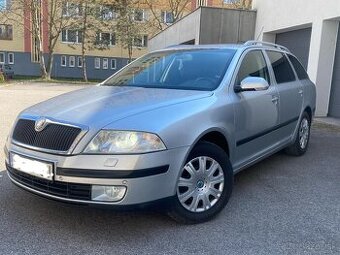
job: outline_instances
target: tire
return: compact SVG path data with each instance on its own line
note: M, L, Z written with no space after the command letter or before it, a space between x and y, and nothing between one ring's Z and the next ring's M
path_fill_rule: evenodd
M299 123L298 130L293 144L286 148L285 151L288 155L297 156L301 156L307 152L310 138L311 118L307 112L304 112ZM302 139L301 141L303 135L304 135L305 139L302 143Z
M233 173L231 165L227 155L220 147L212 143L204 142L199 142L190 153L184 166L180 173L176 188L177 192L170 202L170 207L168 214L176 221L183 224L192 224L204 222L209 220L216 216L227 204L232 192L233 180ZM191 166L195 168L189 167L189 162ZM206 167L200 168L201 165Z

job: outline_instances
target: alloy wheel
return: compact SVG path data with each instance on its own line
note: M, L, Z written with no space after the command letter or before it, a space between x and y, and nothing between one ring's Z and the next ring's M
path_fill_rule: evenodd
M310 129L308 120L306 119L308 118L303 118L300 125L299 132L299 142L301 149L305 149L308 143Z

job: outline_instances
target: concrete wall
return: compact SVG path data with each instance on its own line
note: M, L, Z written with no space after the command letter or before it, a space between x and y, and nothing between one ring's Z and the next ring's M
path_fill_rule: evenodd
M308 64L308 72L311 78L317 84L317 109L316 114L319 116L327 116L328 112L335 53L338 27L340 18L340 0L312 0L297 0L253 0L253 7L257 12L257 21L255 31L255 38L266 41L275 42L275 37L276 33L286 32L308 27L312 27L312 31Z
M254 36L255 23L256 19L256 12L252 11L247 11L228 9L206 8L202 8L200 33L199 40L199 44L241 43L249 40L253 40Z
M180 20L173 25L169 27L149 40L149 44L148 49L151 51L164 48L169 46L176 45L189 41L194 40L196 44L198 44L201 18L201 8L200 8Z
M194 12L183 18L154 37L149 40L149 49L151 51L168 47L174 45L182 44L188 41L194 40L196 44L207 44L230 43L235 43L244 42L248 40L252 40L254 36L254 32L256 16L256 11L248 11L229 9L203 7L198 9Z

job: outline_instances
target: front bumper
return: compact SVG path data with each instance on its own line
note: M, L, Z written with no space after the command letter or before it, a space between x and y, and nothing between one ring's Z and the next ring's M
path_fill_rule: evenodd
M31 176L18 171L10 167L6 159L6 164L9 177L14 184L26 190L41 196L55 200L74 203L113 205L120 206L142 204L176 195L176 184L179 172L186 157L189 147L184 147L151 153L134 155L75 155L65 156L49 154L30 150L16 145L10 144L7 150L13 152L33 158L55 163L54 178L50 181ZM107 185L126 186L127 190L123 199L117 202L100 202L91 200L91 185ZM116 164L109 167L104 165L109 161Z

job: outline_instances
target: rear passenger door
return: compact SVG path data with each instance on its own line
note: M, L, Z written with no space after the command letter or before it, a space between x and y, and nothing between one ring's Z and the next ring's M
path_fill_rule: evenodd
M303 91L301 82L297 79L292 67L285 54L281 52L275 51L271 51L267 50L267 55L271 64L277 86L277 88L279 95L279 109L280 123L279 128L282 139L286 139L290 138L293 133L296 127L301 112L303 101Z

